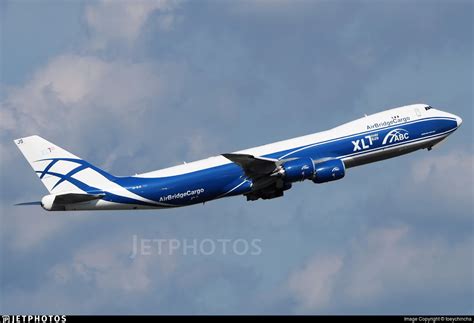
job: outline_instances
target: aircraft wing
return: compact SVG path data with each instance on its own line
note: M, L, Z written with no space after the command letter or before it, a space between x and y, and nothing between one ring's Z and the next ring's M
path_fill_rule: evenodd
M282 163L280 160L260 157L254 157L253 155L245 154L226 153L221 155L228 159L240 166L248 177L254 180L257 180L265 176L272 174Z
M283 196L283 191L290 188L292 185L285 185L283 181L278 175L278 171L281 165L289 159L283 160L273 159L269 158L257 157L247 154L241 154L230 153L226 154L221 154L225 157L241 167L248 178L252 180L252 191L245 194L248 200L256 200L260 198L267 199Z

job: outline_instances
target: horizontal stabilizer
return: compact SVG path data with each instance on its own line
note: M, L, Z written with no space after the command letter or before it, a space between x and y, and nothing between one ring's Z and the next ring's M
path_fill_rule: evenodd
M43 197L42 201L27 202L15 204L15 206L26 206L39 205L48 210L64 210L65 206L76 203L86 202L103 198L106 194L93 194L71 193L65 193L67 194L53 195L48 195Z
M70 193L66 193L68 194L63 194L55 196L54 203L54 204L61 205L91 201L93 200L100 199L106 195L104 194L88 194Z
M28 202L18 203L14 205L16 206L26 206L37 205L41 205L41 202L39 201L36 201L32 202Z

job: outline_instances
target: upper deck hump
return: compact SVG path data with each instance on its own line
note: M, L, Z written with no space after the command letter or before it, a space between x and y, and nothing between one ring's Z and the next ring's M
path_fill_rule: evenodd
M293 149L331 139L343 137L362 132L369 131L368 127L386 122L388 123L397 118L398 123L404 123L416 119L415 108L423 108L426 104L415 104L391 109L363 117L343 124L328 130L272 143L238 151L234 153L249 154L256 156L262 156L281 151ZM228 159L219 155L196 161L182 164L154 171L136 175L136 177L153 178L175 176L223 165L232 163Z

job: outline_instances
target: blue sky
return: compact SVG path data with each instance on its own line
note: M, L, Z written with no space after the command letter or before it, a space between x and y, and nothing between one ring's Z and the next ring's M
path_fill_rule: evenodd
M469 1L212 1L5 1L1 3L0 180L0 248L1 252L0 311L15 313L37 312L106 313L314 313L321 314L474 313L473 164L473 4ZM344 180L323 185L301 182L279 199L249 203L242 196L177 210L130 212L47 213L34 207L12 207L14 203L36 200L47 193L11 140L36 133L116 175L144 172L223 153L324 130L366 114L421 101L463 117L463 126L436 150L417 152L406 156L349 170ZM261 255L155 255L130 258L133 236L156 239L232 239L261 240Z

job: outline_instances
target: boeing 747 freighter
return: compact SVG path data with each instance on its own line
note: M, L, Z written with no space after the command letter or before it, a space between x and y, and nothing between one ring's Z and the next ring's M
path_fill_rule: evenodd
M138 175L125 177L115 176L97 167L36 135L14 140L16 144L49 192L41 201L22 204L39 204L47 211L153 209L180 207L243 194L250 201L280 197L297 182L308 180L318 184L342 179L349 168L398 156L422 149L429 149L445 139L461 125L462 119L455 115L441 111L425 104L415 104L392 109L364 117L329 130L231 153L227 153L201 160Z

